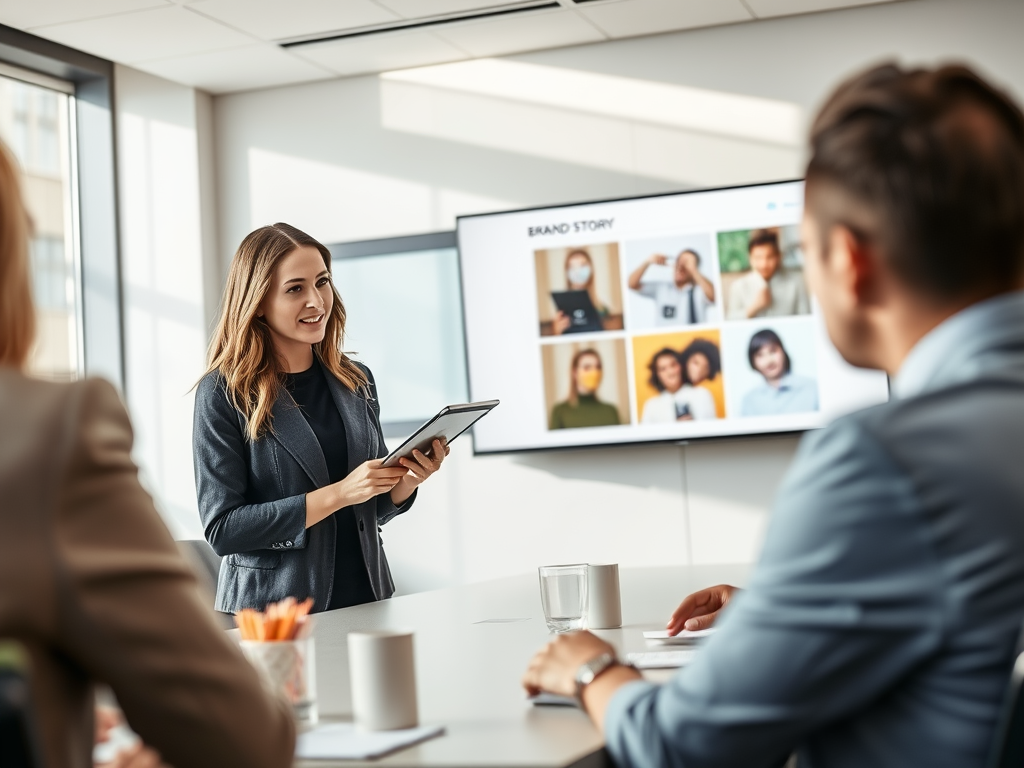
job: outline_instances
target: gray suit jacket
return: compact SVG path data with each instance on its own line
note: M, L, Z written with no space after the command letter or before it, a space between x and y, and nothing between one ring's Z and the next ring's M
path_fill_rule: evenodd
M218 372L204 376L197 388L193 434L195 472L200 514L208 542L223 559L218 581L216 609L230 613L249 607L263 609L268 603L292 596L301 599L312 596L316 612L328 609L332 595L337 523L334 514L307 530L305 494L329 484L328 469L317 438L289 394L283 388L273 407L273 430L253 443L245 437L245 418L231 405ZM372 374L362 366L369 380L368 391L353 393L331 375L327 376L332 396L345 424L350 471L367 460L388 455L379 421L379 409ZM398 508L386 493L341 512L356 515L363 554L373 592L378 600L392 596L394 585L378 528L411 507L416 494Z
M631 683L613 697L605 719L608 748L621 768L663 768L669 766L770 766L798 749L801 765L834 768L979 768L984 765L1009 676L1015 642L1024 611L1024 297L1020 295L979 311L966 331L934 352L939 364L927 367L928 391L840 419L826 429L807 435L777 498L761 558L747 590L727 608L706 648L665 686Z

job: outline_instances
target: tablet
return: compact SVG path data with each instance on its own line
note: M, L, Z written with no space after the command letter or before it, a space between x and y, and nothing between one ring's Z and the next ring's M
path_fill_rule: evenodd
M492 409L500 403L497 399L472 403L452 405L447 406L415 431L410 437L384 459L382 465L388 467L398 465L398 460L403 457L411 458L413 450L419 450L428 455L434 439L445 438L449 444Z
M599 313L586 290L550 291L552 300L558 309L570 319L570 325L563 333L595 332L604 330Z

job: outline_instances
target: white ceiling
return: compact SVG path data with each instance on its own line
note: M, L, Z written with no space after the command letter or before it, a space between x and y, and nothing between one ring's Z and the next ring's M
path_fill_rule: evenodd
M0 23L212 93L222 93L595 42L883 2L895 0L556 0L559 6L495 16L422 25L429 22L470 13L537 5L540 0L0 0ZM331 41L284 48L279 43L355 32L364 33ZM411 29L381 29L411 23L421 24Z

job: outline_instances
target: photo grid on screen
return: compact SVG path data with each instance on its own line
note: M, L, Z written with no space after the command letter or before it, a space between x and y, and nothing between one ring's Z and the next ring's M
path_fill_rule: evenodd
M672 235L538 249L533 252L536 280L538 338L543 376L545 423L548 430L629 425L661 425L715 419L773 416L816 412L819 408L814 330L796 224L783 226Z

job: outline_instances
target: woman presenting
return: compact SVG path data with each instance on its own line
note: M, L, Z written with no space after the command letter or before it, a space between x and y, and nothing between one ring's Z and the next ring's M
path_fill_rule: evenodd
M332 282L328 249L306 234L284 223L252 231L242 242L232 261L218 325L210 348L209 369L197 387L193 440L199 508L207 540L223 559L218 581L216 608L229 613L290 597L312 597L316 612L389 598L395 589L379 535L380 526L411 507L417 486L438 469L449 449L437 440L428 456L417 451L399 467L382 468L380 459L387 454L381 429L374 380L368 368L347 358L341 351L346 314Z

